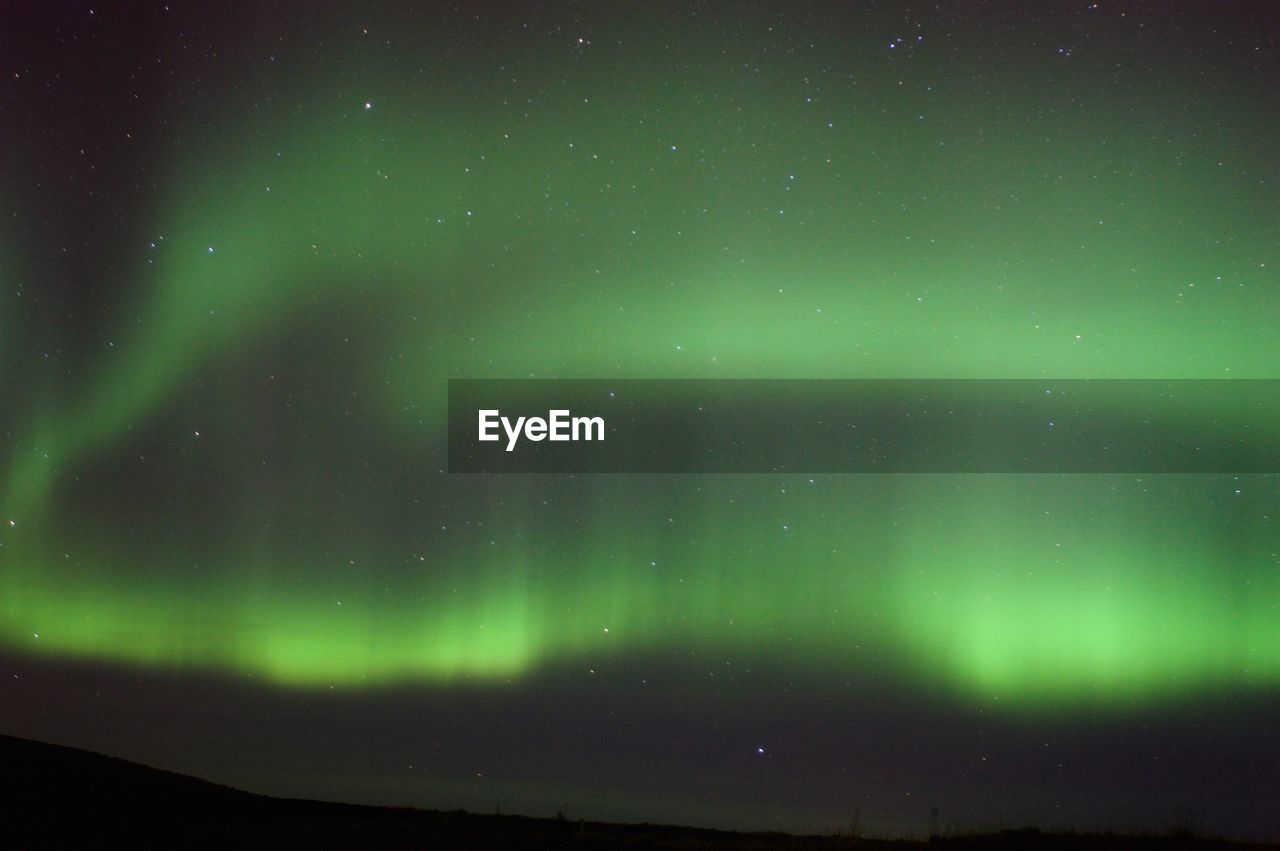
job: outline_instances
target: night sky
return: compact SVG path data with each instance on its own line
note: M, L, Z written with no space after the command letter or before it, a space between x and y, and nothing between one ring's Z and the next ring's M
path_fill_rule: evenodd
M1142 2L392 4L32 3L0 10L0 732L79 746L269 794L417 806L622 820L813 831L847 827L898 836L943 829L1023 826L1160 830L1177 821L1240 837L1280 836L1280 478L1274 475L451 475L445 472L445 389L449 378L1280 378L1280 23L1271 4Z

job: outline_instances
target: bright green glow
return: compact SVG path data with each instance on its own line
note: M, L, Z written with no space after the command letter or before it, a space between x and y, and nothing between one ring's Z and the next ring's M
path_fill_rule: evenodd
M677 641L722 649L742 643L764 649L774 641L838 646L874 636L866 624L869 583L855 579L869 556L866 527L830 524L814 546L825 551L838 542L849 564L802 581L777 568L797 552L794 540L763 531L731 545L715 538L675 550L665 533L648 537L653 560L623 555L605 541L540 556L518 553L498 560L482 551L448 559L463 564L466 586L441 592L422 577L371 593L366 575L321 589L272 581L269 565L229 571L235 579L212 584L167 582L164 590L125 588L96 576L97 567L46 565L10 574L4 586L6 640L31 651L152 664L231 669L293 684L372 683L409 677L514 676L546 658L600 656ZM722 524L709 514L698 523L705 530ZM590 570L564 571L564 564L590 564Z
M1119 477L1061 477L1054 487L1064 494L1048 503L1034 499L1035 487L997 476L966 487L974 498L964 506L943 506L906 533L895 597L902 636L958 685L994 696L1069 702L1148 693L1179 693L1213 685L1274 682L1280 677L1280 583L1273 541L1258 540L1256 529L1237 530L1238 540L1228 535L1232 515L1262 514L1273 493L1223 514L1215 525L1188 513L1180 488L1251 487L1267 480L1253 477L1157 477L1140 486ZM1126 515L1116 517L1108 505L1128 504ZM1205 533L1217 526L1216 540Z
M426 565L381 587L364 571L346 580L287 582L269 563L215 572L216 581L124 585L92 568L66 569L53 562L9 572L3 581L5 643L35 652L154 665L226 669L293 685L368 684L407 679L510 678L552 659L584 659L598 665L618 653L674 646L696 648L698 653L807 664L840 676L860 675L886 665L950 683L977 698L1019 703L1096 704L1190 693L1207 686L1264 685L1280 679L1280 580L1274 568L1274 540L1214 544L1204 538L1207 521L1179 529L1185 487L1268 489L1265 477L1157 477L1138 487L1125 477L937 477L837 478L799 485L797 494L762 497L778 480L750 476L747 503L730 516L705 511L670 531L654 518L628 524L630 548L609 542L621 524L596 521L589 546L542 546L496 558L484 546L440 555L451 579L431 582ZM1100 514L1093 505L1136 498L1140 504L1127 519ZM631 482L611 490L611 502L640 497L644 487ZM911 512L869 508L886 494ZM1246 515L1275 495L1269 493L1239 509ZM1159 506L1144 511L1139 490Z
M966 478L620 481L549 516L536 506L565 492L541 482L513 479L480 494L434 472L447 376L934 377L1274 377L1280 346L1272 325L1280 300L1256 262L1274 243L1274 223L1248 213L1260 188L1192 144L1175 181L1146 129L1111 128L1105 152L1089 134L1042 118L991 129L979 145L954 114L947 149L900 126L771 123L754 129L752 147L725 137L733 109L676 101L653 131L637 132L637 106L608 90L555 98L533 117L486 100L461 115L452 101L382 83L373 110L355 100L253 119L254 134L202 147L198 161L173 163L163 192L154 260L108 334L114 345L74 374L27 394L3 468L3 508L17 523L4 537L0 641L28 652L147 665L221 669L293 685L517 677L553 662L673 649L794 661L821 676L896 670L973 697L1065 705L1156 699L1206 688L1272 687L1280 677L1280 592L1272 478L1153 478L1157 512L1131 478ZM70 505L73 475L128 463L147 428L187 440L187 422L213 435L243 435L257 456L223 441L209 477L244 487L253 507L230 519L226 495L190 505L169 519L196 524L210 505L216 551L148 541L149 519L99 505L104 516L83 518ZM406 457L411 476L457 496L391 523L375 482L338 496L330 474L360 467L369 442ZM305 457L258 497L258 464L272 451ZM1201 247L1205 204L1234 236L1230 253ZM156 486L189 493L197 472L168 468ZM293 357L292 397L263 389ZM764 89L760 111L787 115L786 93ZM260 451L251 437L284 434L283 447ZM280 511L268 543L262 511ZM831 114L859 114L855 103L835 103Z

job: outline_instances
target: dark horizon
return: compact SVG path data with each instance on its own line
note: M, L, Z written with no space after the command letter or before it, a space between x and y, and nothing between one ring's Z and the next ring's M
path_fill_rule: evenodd
M776 707L738 708L728 723L692 724L670 699L664 712L642 716L628 694L606 697L617 683L603 682L598 693L582 696L570 668L540 672L541 704L534 712L529 690L514 683L455 685L447 696L430 687L381 687L367 693L314 690L283 692L269 684L205 672L147 672L101 665L10 663L31 699L7 706L7 733L107 755L262 795L353 804L552 818L567 805L575 818L618 823L650 823L738 831L775 831L811 835L846 829L854 818L863 837L925 839L936 826L949 836L1031 828L1051 832L1165 835L1177 829L1240 841L1275 842L1270 789L1253 781L1254 769L1269 770L1271 751L1237 744L1275 718L1273 706L1232 706L1226 695L1209 693L1158 725L1141 712L1083 723L1077 718L1025 720L982 734L987 752L1024 754L1042 748L1064 762L1056 778L1043 777L1043 762L1030 758L976 767L964 763L951 729L980 728L988 717L985 707L935 709L900 681L842 703L829 699L838 689L800 678L790 688L828 696L825 713L856 710L858 717L806 721L854 731L862 722L888 732L877 746L850 733L851 746L823 755L823 742L784 740L777 748L801 750L797 758L780 767L768 749L736 778L715 788L692 773L662 779L669 795L659 817L649 801L629 800L627 788L654 788L652 779L672 763L625 741L610 747L605 733L584 740L564 705L577 698L580 713L601 718L604 731L642 725L668 728L687 758L732 759L743 729L761 723L762 710L802 712L803 696ZM899 779L914 768L892 750L902 740L913 741L912 762L924 759L941 780L910 795L885 791L886 776L853 777L833 762L871 753ZM601 753L614 765L633 764L632 775L601 784L574 753ZM507 779L540 764L555 764L565 782L541 791ZM464 784L440 784L433 775L451 769L462 775L468 760L482 769ZM1160 765L1164 782L1150 784L1161 751L1176 748L1185 759ZM499 721L519 715L546 741L530 743L515 725ZM1047 814L1037 802L1047 791L1071 802ZM480 727L486 734L451 742L440 732ZM1217 805L1188 791L1193 781L1218 792ZM666 685L668 699L689 683L689 676ZM214 702L217 711L193 716L191 707ZM1195 724L1209 712L1220 721L1211 729ZM229 725L226 718L253 718L253 727ZM95 707L95 717L82 716L84 706ZM961 762L947 775L938 767ZM651 695L646 710L661 704Z
M492 813L373 805L265 796L183 774L173 773L90 751L0 735L0 756L25 779L5 831L10 840L43 844L79 839L180 842L191 847L264 844L271 847L312 843L320 836L327 843L359 843L360 847L409 847L428 840L433 847L518 846L571 844L577 847L712 847L770 847L775 846L896 848L949 844L964 847L1040 848L1262 848L1276 845L1233 842L1202 833L1191 813L1179 813L1162 831L1136 833L995 827L969 831L942 822L939 811L932 811L925 837L870 835L856 812L845 825L810 834L730 830L644 822L622 823L574 817L567 801L553 816L504 813L498 803Z

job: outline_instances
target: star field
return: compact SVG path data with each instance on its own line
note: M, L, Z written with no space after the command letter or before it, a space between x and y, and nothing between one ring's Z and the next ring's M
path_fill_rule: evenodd
M848 822L851 799L872 829L919 833L934 806L959 822L1159 826L1183 797L1218 831L1253 836L1272 829L1257 803L1280 791L1268 725L1280 681L1280 538L1276 476L452 476L443 472L447 378L1277 378L1280 363L1274 22L1266 7L1097 2L1053 6L836 4L325 6L62 5L52 10L2 12L0 239L0 667L12 732L55 738L270 792L544 814L567 798L587 817L814 830Z

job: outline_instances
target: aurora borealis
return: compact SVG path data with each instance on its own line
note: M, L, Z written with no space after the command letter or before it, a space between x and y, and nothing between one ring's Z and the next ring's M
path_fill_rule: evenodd
M1186 805L1217 832L1275 838L1264 803L1280 796L1275 716L1280 685L1280 485L1275 475L984 475L464 476L445 473L445 386L449 378L1280 378L1280 176L1274 108L1277 26L1267 6L1085 2L1056 4L482 4L240 6L219 16L196 4L18 6L2 12L0 227L0 730L65 741L277 794L550 814L565 798L591 817L813 830L848 822L851 807L884 832L919 833L932 806L962 827L1007 821L1154 828Z

